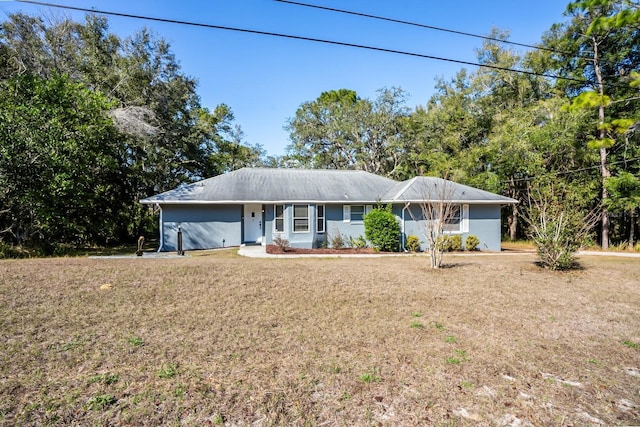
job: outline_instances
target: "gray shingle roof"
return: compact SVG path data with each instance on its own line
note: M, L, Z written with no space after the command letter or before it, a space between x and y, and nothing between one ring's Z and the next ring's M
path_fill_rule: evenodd
M384 200L411 202L446 200L453 202L483 204L512 204L518 202L514 199L472 187L435 177L427 177L419 176L397 184L384 195Z
M379 200L388 189L395 185L396 181L363 171L345 170L274 169L264 168L244 168L191 184L142 200L141 203L183 203L214 202L218 203L241 202L291 202L295 201L340 202L370 202Z
M471 201L479 203L497 203L502 204L515 203L515 200L488 192L437 178L419 177L403 182L399 182L363 171L345 170L280 169L258 168L243 168L238 170L187 185L141 200L145 204L173 204L273 202L298 202L296 201L335 203L415 201L423 200L429 188L438 188L439 182L447 189L447 193L452 195L452 201Z

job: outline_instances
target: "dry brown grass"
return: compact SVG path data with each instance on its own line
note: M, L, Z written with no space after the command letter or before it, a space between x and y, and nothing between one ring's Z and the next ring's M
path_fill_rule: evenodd
M426 257L403 257L360 259L244 259L230 251L182 259L43 259L0 262L0 424L161 425L586 425L599 422L616 425L640 423L640 376L640 330L640 267L637 259L582 257L583 270L561 274L536 268L533 255L447 257L450 268L430 271Z

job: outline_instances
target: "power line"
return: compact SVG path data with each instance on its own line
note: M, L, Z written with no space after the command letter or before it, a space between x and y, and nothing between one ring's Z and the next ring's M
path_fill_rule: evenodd
M565 175L574 173L578 172L582 172L594 169L598 169L602 166L598 164L598 165L591 166L575 169L565 171L547 172L546 174L542 174L542 176L554 176ZM499 183L520 182L525 182L534 180L537 176L530 176L532 177L519 178L511 180L501 181ZM625 159L613 162L608 162L608 166L632 162L640 159L640 157L636 157L629 159Z
M365 13L346 10L289 0L274 0L277 2L334 12L362 17L389 22L412 26L444 32L487 40L507 44L533 49L540 50L566 55L570 57L576 56L571 53L544 47L515 42L487 36L486 36L440 27L418 23L375 15ZM591 58L584 56L579 56L577 58L591 60Z
M55 4L31 0L15 0L18 2L90 13L96 13L105 15L167 23L230 31L299 40L368 50L447 62L464 65L517 73L540 77L570 81L583 84L594 84L590 80L567 77L551 74L516 69L447 58L411 52L365 45L301 36L279 33L224 26L171 19L138 15L116 12L72 6Z

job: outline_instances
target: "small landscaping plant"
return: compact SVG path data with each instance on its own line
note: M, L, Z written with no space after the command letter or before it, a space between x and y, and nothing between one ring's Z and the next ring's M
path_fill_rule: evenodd
M466 250L468 251L472 251L477 250L480 244L480 241L478 237L474 235L468 235L465 240L465 244L464 245Z
M407 250L411 252L419 252L420 250L420 239L415 235L409 235L406 240L406 244L405 245Z
M355 237L355 238L350 236L349 239L349 243L352 248L357 249L363 249L367 247L367 243L366 239L362 236Z
M329 236L328 235L329 246L334 249L342 249L346 247L347 247L347 242L345 238L341 233L336 230L336 232L335 232Z
M451 249L451 241L449 240L449 236L441 236L436 239L436 243L435 243L437 250L444 252L449 252Z
M462 236L457 234L453 235L443 235L438 238L436 242L437 245L440 245L441 250L445 252L460 251L463 249L462 242Z
M290 246L290 242L286 239L281 236L275 236L273 239L273 243L277 246L280 251L284 252L288 251L287 250Z
M462 236L460 235L450 235L452 236L448 236L450 240L450 251L461 251L462 249Z

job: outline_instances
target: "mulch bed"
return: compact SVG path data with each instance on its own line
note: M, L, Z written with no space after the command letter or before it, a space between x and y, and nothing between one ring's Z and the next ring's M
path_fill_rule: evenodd
M289 247L284 250L275 245L266 245L266 252L269 254L332 254L336 255L355 254L370 254L383 253L371 248L361 248L363 249L349 248L338 249L332 248L320 248L310 249Z

